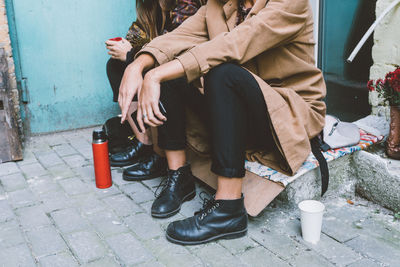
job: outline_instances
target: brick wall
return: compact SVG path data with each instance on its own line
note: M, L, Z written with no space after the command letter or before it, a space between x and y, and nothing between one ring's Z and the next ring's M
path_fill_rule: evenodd
M0 48L4 48L7 60L8 68L8 80L9 84L8 91L8 95L9 99L12 99L13 106L17 121L19 129L17 129L22 140L23 138L23 133L22 122L20 114L19 96L19 92L18 92L15 74L15 68L12 53L11 43L9 35L9 30L6 12L5 4L5 0L0 0Z
M400 65L400 35L399 31L400 27L400 4L399 4L389 13L388 13L375 30L374 37L374 45L372 50L372 54L374 63L370 70L370 78L373 79L384 78L386 73L395 69L395 65ZM370 95L370 102L373 107L373 114L380 115L387 114L389 108L381 107L382 100L378 98L377 93L373 92ZM377 0L376 17L379 17L386 7L395 0Z

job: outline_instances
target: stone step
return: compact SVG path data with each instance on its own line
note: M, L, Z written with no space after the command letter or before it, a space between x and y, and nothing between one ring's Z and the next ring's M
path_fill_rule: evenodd
M326 197L337 196L352 198L356 194L392 210L397 212L400 211L400 161L387 158L384 152L384 146L382 142L373 146L366 151L359 151L328 163L330 174L330 182ZM305 199L320 199L321 189L321 180L319 167L303 175L287 186L285 190L277 198L287 203L288 205L293 206ZM370 115L356 122L359 127L373 131L377 135L387 135L389 131L389 124L386 117L374 116Z
M330 181L328 190L326 194L327 197L337 196L351 198L356 194L389 209L397 212L400 211L400 161L391 159L384 156L384 149L381 145L377 145L366 151L359 151L328 163L330 174ZM277 198L291 206L297 205L301 201L305 199L321 199L321 182L320 173L318 168L303 175L287 186L285 190Z

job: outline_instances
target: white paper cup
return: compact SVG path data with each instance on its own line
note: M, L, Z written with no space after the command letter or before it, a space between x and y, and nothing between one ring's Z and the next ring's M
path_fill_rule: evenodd
M323 210L324 212L325 206L321 202L313 200L306 200L299 203L298 206L301 212L301 226L303 239L308 242L315 244L320 240L320 236L322 224Z

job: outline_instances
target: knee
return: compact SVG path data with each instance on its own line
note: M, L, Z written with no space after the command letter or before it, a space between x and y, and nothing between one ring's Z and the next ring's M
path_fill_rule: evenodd
M204 83L205 94L210 96L225 95L226 90L231 90L233 84L234 84L237 73L239 66L232 63L224 63L210 70L206 75L204 79L205 85Z
M107 74L110 75L112 73L119 71L124 68L124 62L121 61L116 59L111 58L107 61L106 68Z

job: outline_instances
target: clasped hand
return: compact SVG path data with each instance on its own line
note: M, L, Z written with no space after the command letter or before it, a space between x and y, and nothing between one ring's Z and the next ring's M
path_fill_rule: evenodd
M160 87L160 82L154 70L148 71L143 79L141 70L133 65L129 65L124 74L120 87L118 100L122 113L121 124L125 121L128 115L129 107L136 93L138 97L138 105L137 120L142 132L146 131L145 130L144 124L154 127L160 126L167 120L165 116L163 116L159 109Z

